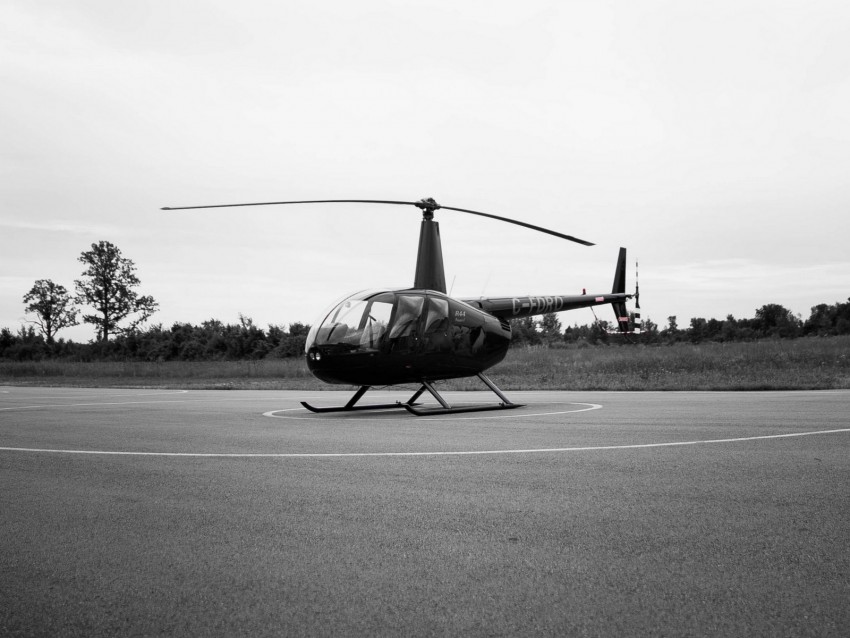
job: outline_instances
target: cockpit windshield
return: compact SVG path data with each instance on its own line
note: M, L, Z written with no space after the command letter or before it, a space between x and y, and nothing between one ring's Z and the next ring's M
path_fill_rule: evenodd
M385 333L392 313L394 294L387 292L366 291L352 295L336 305L324 318L321 322L316 324L308 336L306 347L308 351L314 345L337 345L351 350L360 349L370 350L378 348Z

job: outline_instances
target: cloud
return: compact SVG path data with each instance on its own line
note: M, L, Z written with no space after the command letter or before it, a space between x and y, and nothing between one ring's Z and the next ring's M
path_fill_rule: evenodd
M127 233L128 228L124 227L89 223L73 223L64 221L44 220L0 220L0 228L12 230L31 231L37 232L85 235L89 236L94 235L108 237L119 236Z

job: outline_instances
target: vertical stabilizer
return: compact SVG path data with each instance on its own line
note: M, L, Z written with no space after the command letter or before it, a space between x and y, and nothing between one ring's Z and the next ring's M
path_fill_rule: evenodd
M626 266L626 248L620 247L612 291L612 293L625 293Z
M625 293L626 265L626 248L621 247L619 253L615 273L612 294ZM616 318L618 330L621 332L629 332L629 316L626 307L625 300L612 303Z

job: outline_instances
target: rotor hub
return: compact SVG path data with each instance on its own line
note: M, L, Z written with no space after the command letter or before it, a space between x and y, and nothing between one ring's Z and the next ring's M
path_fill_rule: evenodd
M432 221L434 216L434 211L442 207L432 198L424 198L414 204L423 211L423 220Z

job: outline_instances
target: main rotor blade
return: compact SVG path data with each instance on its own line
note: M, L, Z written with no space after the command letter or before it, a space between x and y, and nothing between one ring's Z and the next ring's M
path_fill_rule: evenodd
M595 245L594 243L548 229L517 220L486 213L464 209L446 206L439 207L445 210L452 210L494 219L517 225L548 234L587 246L591 246Z
M235 207L280 205L322 203L356 203L406 205L416 206L424 211L449 210L490 218L516 225L588 246L594 246L594 243L538 226L517 220L492 214L460 208L441 205L431 199L416 201L380 200L369 199L331 199L327 200L305 200L225 204L175 207L164 207L160 210L178 210L201 209Z
M342 199L333 199L331 200L314 200L284 201L249 203L207 205L172 207L162 207L161 210L176 210L199 209L214 208L233 207L278 205L320 203L367 203L384 204L407 205L417 205L417 202L382 200Z

